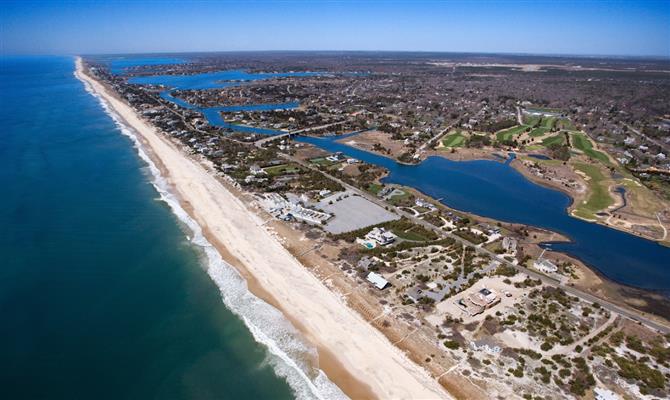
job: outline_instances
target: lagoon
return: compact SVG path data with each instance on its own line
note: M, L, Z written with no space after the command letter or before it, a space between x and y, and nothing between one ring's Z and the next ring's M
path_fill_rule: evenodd
M566 213L571 201L567 195L531 182L505 162L485 160L467 161L453 161L440 157L431 157L417 165L404 165L385 157L364 151L336 142L340 137L317 138L301 136L295 140L311 144L330 152L340 151L351 157L388 169L390 174L382 181L412 187L452 208L503 221L530 225L558 232L569 238L570 243L554 243L545 245L552 250L564 252L581 260L610 279L622 284L660 292L670 297L670 249L648 240L610 228L571 217ZM216 87L239 84L230 80L243 77L247 80L268 79L278 74L249 74L242 71L226 71L202 76L155 76L142 79L133 78L130 82L137 83L162 84L175 89ZM200 110L212 125L232 128L241 131L264 134L277 134L279 131L225 124L220 115L221 107Z

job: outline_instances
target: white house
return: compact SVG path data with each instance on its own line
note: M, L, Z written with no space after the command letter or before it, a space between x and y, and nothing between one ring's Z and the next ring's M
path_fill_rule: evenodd
M533 266L538 270L544 273L555 273L558 271L558 267L550 261L546 259L539 259L534 262Z
M374 272L370 272L367 276L367 278L366 279L376 287L381 290L385 289L386 287L390 285L388 281L379 274L378 274Z
M375 227L364 237L369 240L373 240L383 246L394 242L397 237L396 235L389 231L384 228Z

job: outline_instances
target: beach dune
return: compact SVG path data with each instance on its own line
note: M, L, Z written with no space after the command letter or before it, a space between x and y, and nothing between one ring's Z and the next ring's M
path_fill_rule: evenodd
M305 337L319 351L319 367L348 395L354 398L414 399L434 399L451 397L426 371L412 362L384 336L350 308L304 267L263 227L260 218L198 162L181 151L180 147L161 134L111 91L84 71L82 62L79 57L76 62L76 75L84 81L136 132L147 153L160 168L183 207L202 228L210 242L217 247L224 259L230 262L247 278L252 292L280 309Z

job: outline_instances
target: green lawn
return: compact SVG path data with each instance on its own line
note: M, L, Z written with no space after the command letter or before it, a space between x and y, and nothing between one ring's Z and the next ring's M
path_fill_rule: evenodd
M515 135L521 134L526 131L529 127L525 125L518 125L513 127L496 132L496 137L499 142L504 142L511 141Z
M593 144L583 133L577 132L573 132L571 136L572 140L572 144L574 148L580 150L590 158L598 160L604 163L609 165L610 161L606 154L597 150L593 149Z
M541 125L542 127L548 129L546 130L551 130L554 126L556 121L556 117L543 117L542 120Z
M295 165L283 164L264 168L264 170L268 175L273 176L297 173L301 171L301 169Z
M400 238L405 240L416 241L428 241L428 238L425 237L420 234L410 231L404 231L395 229L391 231Z
M442 143L444 147L448 147L450 148L457 147L461 147L463 146L465 142L465 137L459 132L455 132L457 133L453 133L449 134L443 138Z
M524 123L525 124L532 127L539 125L540 121L541 121L541 117L537 115L524 115L522 119Z
M311 159L309 161L314 164L316 164L320 166L330 166L334 163L324 158L326 157L321 157L317 158Z
M543 139L542 144L547 147L548 147L554 144L564 144L565 142L565 138L563 134L559 132L559 134Z
M376 195L382 188L384 186L375 183L371 183L368 187L367 190L372 193Z
M389 198L388 197L388 202L394 205L397 205L401 203L405 200L410 196L410 193L409 193L405 191L404 190L402 194L395 194Z
M532 129L529 134L532 137L539 137L544 135L551 129L543 127L538 127L533 129Z
M613 203L613 199L611 197L605 184L605 178L599 168L593 165L581 163L575 163L574 167L584 173L590 178L587 182L589 186L590 193L586 203L579 204L575 210L575 214L586 219L595 219L595 214L607 208Z
M558 129L569 130L574 130L575 128L571 121L566 118L562 118L557 121L557 125Z

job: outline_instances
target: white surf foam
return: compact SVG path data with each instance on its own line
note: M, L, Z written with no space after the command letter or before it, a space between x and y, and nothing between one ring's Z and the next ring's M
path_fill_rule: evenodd
M87 91L98 100L107 114L111 116L121 133L130 138L140 157L147 165L151 175L151 182L159 194L161 200L168 204L173 213L191 232L190 241L201 249L209 276L218 285L225 306L242 319L256 341L266 347L268 351L266 360L272 367L276 375L285 379L298 399L346 399L347 397L336 385L329 380L323 371L310 365L309 360L316 358L316 350L304 342L300 334L276 308L258 298L249 291L245 280L234 268L223 260L218 252L205 238L200 227L181 206L176 197L170 190L167 182L151 159L147 155L132 128L126 125L102 97L100 97L86 81L80 79L84 84Z

